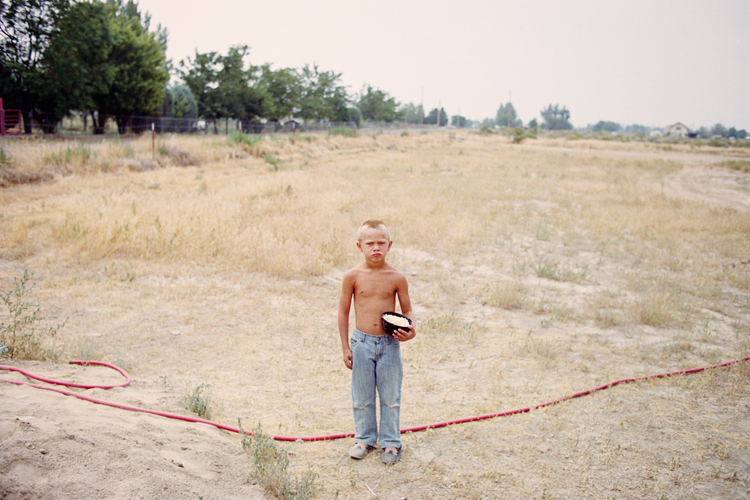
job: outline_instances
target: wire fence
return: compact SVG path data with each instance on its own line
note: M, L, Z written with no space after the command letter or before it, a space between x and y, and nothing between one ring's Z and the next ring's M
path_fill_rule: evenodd
M348 129L353 130L375 130L383 132L396 132L419 129L428 130L437 128L436 126L401 122L345 122L289 120L285 121L238 120L227 118L211 119L144 116L108 117L103 127L96 129L91 117L87 115L76 115L63 118L50 126L50 117L36 113L31 120L31 133L35 135L78 136L91 135L106 136L137 135L148 133L227 135L239 133L256 134L322 132L344 132ZM21 134L27 131L26 122L17 124L13 132Z

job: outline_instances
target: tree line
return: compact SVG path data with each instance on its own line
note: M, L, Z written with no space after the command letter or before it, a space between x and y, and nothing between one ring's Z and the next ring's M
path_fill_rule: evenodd
M174 65L166 56L168 33L162 26L152 26L150 14L141 12L136 0L1 0L0 8L0 93L6 109L22 110L25 133L31 133L34 121L47 133L54 133L63 117L76 114L91 122L94 134L103 134L110 120L116 121L120 134L132 128L135 117L154 116L197 119L202 118L216 127L222 119L234 119L248 124L292 120L311 122L400 122L445 126L450 121L444 108L435 108L426 113L421 105L400 103L386 92L368 84L352 96L341 82L341 73L322 70L315 64L297 68L274 68L270 63L255 65L247 63L250 48L246 45L231 46L225 54L216 52L198 53ZM495 117L476 123L458 114L451 117L452 126L524 127L512 103L500 104ZM564 106L550 104L540 111L541 122L534 118L525 126L553 130L572 130L569 110ZM745 132L717 125L711 130L701 128L699 135L744 136ZM603 121L595 126L596 130L620 131L619 125ZM179 80L175 85L169 83L172 76Z
M151 25L150 14L141 12L136 0L3 0L0 6L0 92L5 108L22 110L25 133L31 133L32 119L47 133L53 133L63 117L75 114L91 120L94 134L103 134L109 120L116 120L119 131L124 134L135 116L162 116L182 118L202 118L215 124L222 119L246 121L279 121L288 119L358 123L362 120L445 124L448 116L442 108L425 115L421 106L402 105L385 92L367 85L356 95L350 95L341 81L341 73L321 70L316 64L299 68L273 68L271 64L255 65L246 63L249 49L246 45L231 46L225 55L215 52L200 53L174 64L166 56L168 34L165 28ZM182 81L170 86L171 75L177 76Z

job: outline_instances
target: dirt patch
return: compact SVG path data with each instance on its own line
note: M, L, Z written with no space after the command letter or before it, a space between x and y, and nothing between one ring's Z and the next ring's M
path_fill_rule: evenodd
M210 385L212 420L234 426L240 417L244 427L292 437L347 433L353 430L348 372L342 361L335 316L343 269L358 259L354 243L331 231L323 240L304 240L300 251L279 252L288 265L327 244L340 259L320 274L275 274L222 263L220 250L210 260L164 256L150 260L114 255L89 260L42 239L53 206L74 221L77 205L91 213L106 212L123 193L134 196L115 215L133 214L132 225L150 219L145 198L174 192L210 209L227 198L224 185L239 185L244 209L220 214L224 239L233 235L228 221L243 216L241 229L265 224L283 210L306 222L319 196L335 207L326 214L348 229L379 207L397 234L390 261L407 274L417 319L418 337L402 346L405 371L401 428L527 408L617 380L716 364L748 355L749 295L745 268L734 268L743 247L742 217L722 212L713 225L733 216L733 225L716 231L680 218L677 229L668 224L689 205L696 218L712 216L714 202L746 212L748 194L741 181L710 166L709 156L599 149L522 146L467 135L452 143L421 137L385 151L335 151L323 157L312 155L277 173L228 163L151 171L22 189L4 196L5 221L30 220L15 236L34 250L22 260L0 260L0 289L7 290L26 267L34 270L35 296L48 314L69 320L54 340L56 349L67 357L112 361L130 372L134 383L123 389L82 391L115 402L190 416L183 399L198 384ZM290 474L317 473L315 498L445 499L470 498L750 498L749 362L693 374L624 384L558 404L502 417L404 435L403 461L386 469L375 452L360 462L347 457L350 439L279 444L290 454ZM253 464L236 435L207 426L123 411L36 389L0 383L0 470L0 498L261 498L264 492L248 478ZM18 365L51 378L81 381L120 380L101 368L17 361ZM410 196L387 197L384 191L362 193L361 184L377 189L376 178L397 179ZM270 241L300 237L300 230L287 234L282 224L257 234ZM268 195L252 191L260 180L268 182ZM315 187L316 178L329 179L330 192ZM632 309L653 317L637 320ZM399 199L384 210L383 199ZM171 222L163 209L159 224ZM64 225L52 221L50 234Z

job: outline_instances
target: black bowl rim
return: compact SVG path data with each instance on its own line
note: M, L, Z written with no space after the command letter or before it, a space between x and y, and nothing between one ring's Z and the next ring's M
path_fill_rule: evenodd
M385 315L391 315L400 317L405 319L408 321L410 326L413 324L412 320L408 317L402 314L394 312L386 312L381 315L381 322L387 323L388 324L395 328L393 329L403 328L399 326L392 323L386 319L385 320Z

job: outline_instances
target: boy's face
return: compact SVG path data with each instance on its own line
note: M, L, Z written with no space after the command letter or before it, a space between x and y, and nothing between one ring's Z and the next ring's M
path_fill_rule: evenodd
M392 242L385 231L379 228L367 228L363 230L361 237L357 243L358 248L363 252L366 260L375 262L376 261L384 260L392 244Z

